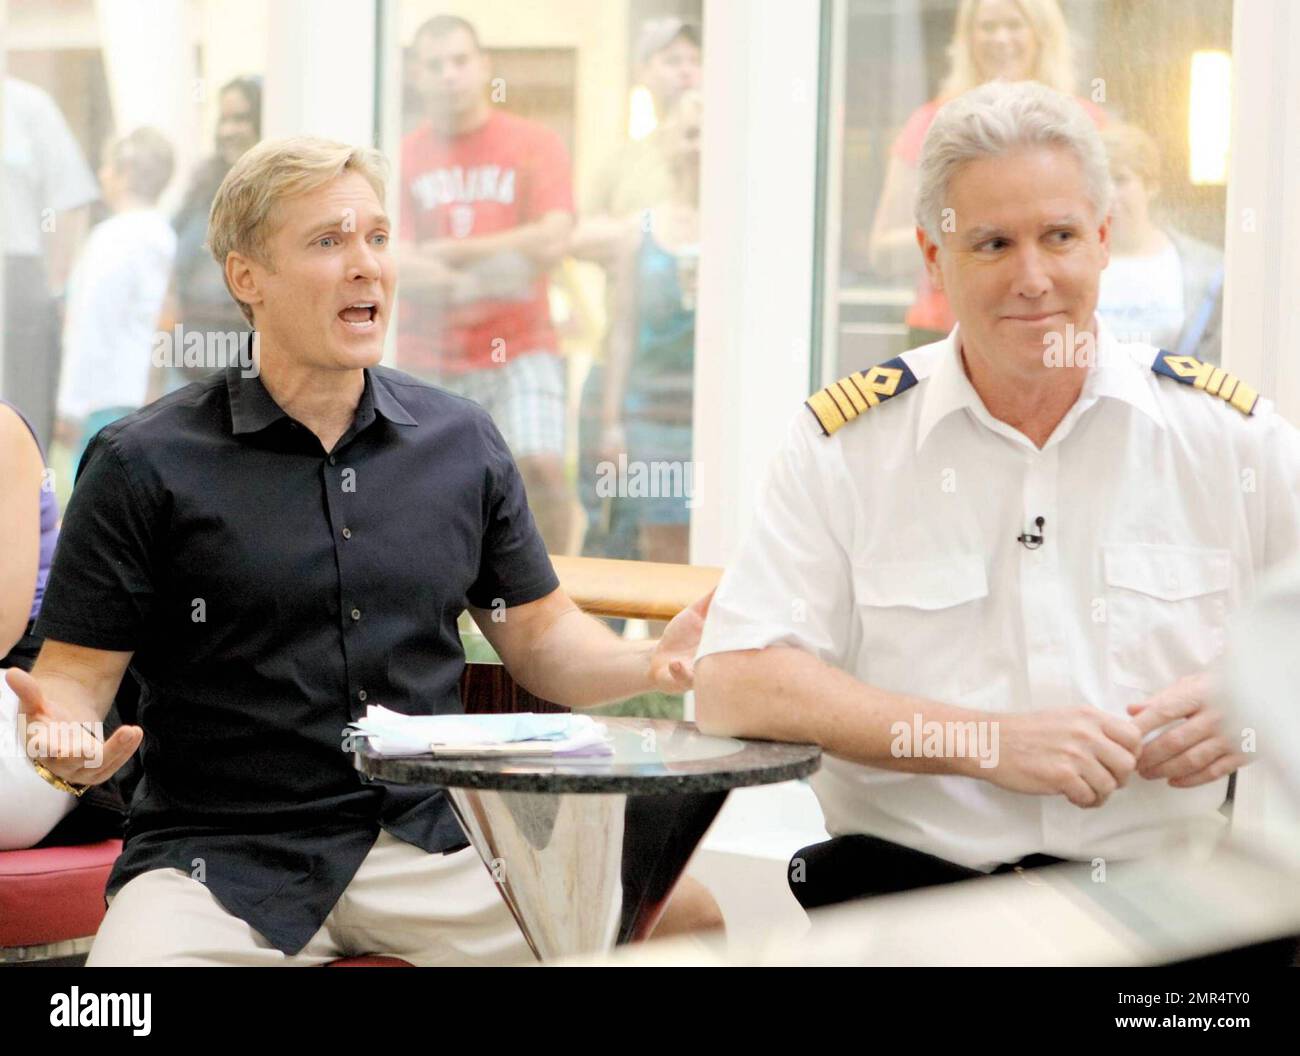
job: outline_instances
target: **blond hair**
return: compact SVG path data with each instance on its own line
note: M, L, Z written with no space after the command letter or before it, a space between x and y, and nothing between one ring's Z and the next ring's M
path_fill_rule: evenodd
M1068 95L1076 90L1073 48L1065 19L1056 0L1013 0L1036 38L1037 50L1035 65L1028 78ZM940 89L940 98L951 98L984 83L973 56L974 23L981 0L961 0L953 37L948 47L949 72Z
M1122 167L1134 173L1148 189L1160 183L1160 156L1155 141L1142 129L1134 125L1122 123L1110 123L1100 134L1112 171Z
M282 201L316 190L348 171L355 171L366 179L383 205L388 162L379 151L318 137L297 136L264 141L248 150L227 173L215 195L209 216L208 249L223 271L229 254L235 251L269 268L273 266L266 249L274 228L273 210ZM238 300L226 279L227 288L251 326L254 321L251 307Z

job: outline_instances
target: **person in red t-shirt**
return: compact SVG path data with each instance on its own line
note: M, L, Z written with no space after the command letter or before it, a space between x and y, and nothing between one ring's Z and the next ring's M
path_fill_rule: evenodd
M879 274L892 277L915 274L917 283L916 297L905 318L909 328L909 348L943 338L955 323L946 298L928 282L917 246L917 226L913 213L917 182L917 163L926 133L940 107L954 97L989 80L1034 80L1068 94L1074 90L1074 60L1068 29L1057 0L961 0L949 52L951 67L937 97L913 111L893 144L881 196L871 230L869 248L871 268ZM1105 125L1105 111L1087 99L1078 100L1099 128Z
M546 273L565 254L574 219L570 161L559 136L545 127L495 108L486 94L491 68L472 25L456 16L436 16L417 29L413 45L416 84L426 106L427 119L404 138L401 154L402 299L398 342L398 366L481 404L491 413L519 465L539 528L551 552L564 552L574 511L565 472L565 368L549 313Z
M547 304L546 272L568 252L574 217L569 158L559 136L542 126L494 108L486 95L491 69L472 24L456 16L434 16L416 31L413 49L417 84L428 108L428 119L403 140L401 174L402 310L398 340L398 365L484 405L498 425L524 477L530 508L551 553L563 552L575 507L564 473L565 374ZM691 877L680 879L653 934L658 937L723 927L722 913L707 888Z

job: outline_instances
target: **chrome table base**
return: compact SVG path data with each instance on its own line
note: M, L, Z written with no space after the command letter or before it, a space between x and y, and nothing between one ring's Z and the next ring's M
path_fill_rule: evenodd
M693 851L725 801L728 791L649 795L530 792L450 788L449 797L465 832L482 858L535 954L541 961L578 953L607 950L616 944L645 938L658 920Z

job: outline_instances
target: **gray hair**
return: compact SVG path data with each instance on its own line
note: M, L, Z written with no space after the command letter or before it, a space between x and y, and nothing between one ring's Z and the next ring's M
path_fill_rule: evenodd
M941 220L949 183L960 166L980 158L1002 156L1024 148L1059 147L1072 151L1080 162L1091 201L1100 219L1110 212L1113 190L1105 148L1092 120L1076 100L1034 81L1011 83L994 80L956 97L939 109L925 137L918 161L919 183L915 207L916 222L936 244L940 241Z

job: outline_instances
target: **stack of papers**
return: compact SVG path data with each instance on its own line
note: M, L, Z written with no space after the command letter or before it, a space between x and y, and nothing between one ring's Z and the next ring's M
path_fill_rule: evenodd
M447 758L596 755L611 755L613 750L606 727L585 715L523 713L511 714L410 716L371 704L365 716L350 726L353 733L367 737L370 750L379 755L389 757L431 754Z

